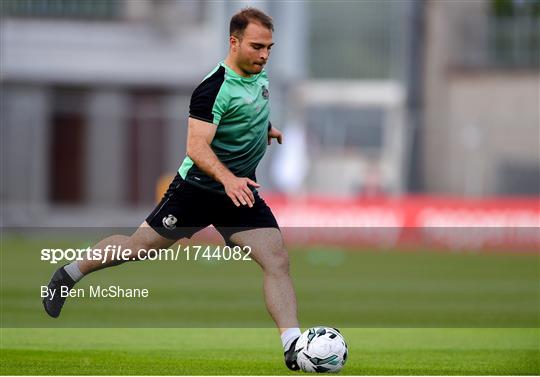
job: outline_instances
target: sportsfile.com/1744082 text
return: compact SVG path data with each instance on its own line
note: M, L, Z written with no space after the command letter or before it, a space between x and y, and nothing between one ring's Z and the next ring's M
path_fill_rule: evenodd
M132 261L140 260L161 261L196 261L200 260L235 261L250 261L251 246L225 246L219 245L215 246L189 245L183 245L179 244L176 248L153 249L143 249L133 250L114 245L109 245L102 249L94 249L90 247L84 248L68 248L64 249L56 248L45 248L41 249L40 258L43 261L47 261L52 264L68 261L97 260L103 263L109 260Z

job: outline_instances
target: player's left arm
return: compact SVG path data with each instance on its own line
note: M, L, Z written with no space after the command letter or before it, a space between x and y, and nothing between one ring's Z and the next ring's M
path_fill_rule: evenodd
M271 123L269 123L268 138L268 145L271 145L272 139L276 139L279 144L282 144L283 139L283 135L281 131L278 129L274 127L273 127Z

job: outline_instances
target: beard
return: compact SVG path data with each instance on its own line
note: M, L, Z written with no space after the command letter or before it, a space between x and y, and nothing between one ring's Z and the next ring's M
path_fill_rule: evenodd
M251 75L260 73L263 70L265 63L259 63L257 62L244 60L243 63L238 65L241 70L246 74L247 74Z
M251 66L253 67L253 72L251 73L256 74L257 74L261 72L263 70L264 66L262 65L255 65Z

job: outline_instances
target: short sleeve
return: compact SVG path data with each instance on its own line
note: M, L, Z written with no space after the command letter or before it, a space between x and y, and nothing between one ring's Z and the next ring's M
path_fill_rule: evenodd
M191 98L189 111L190 117L218 125L222 116L227 111L228 102L223 86L225 79L225 68L221 65L199 85L194 91Z

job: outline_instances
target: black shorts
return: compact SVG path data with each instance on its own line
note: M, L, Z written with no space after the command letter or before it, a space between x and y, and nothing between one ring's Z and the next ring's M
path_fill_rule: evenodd
M214 226L228 243L231 235L239 231L260 228L279 228L276 220L270 209L258 193L254 192L255 202L252 208L245 206L236 207L230 198L225 194L204 189L187 182L177 173L161 201L145 220L157 233L164 237L173 240L184 238L191 238L193 234L210 225Z

